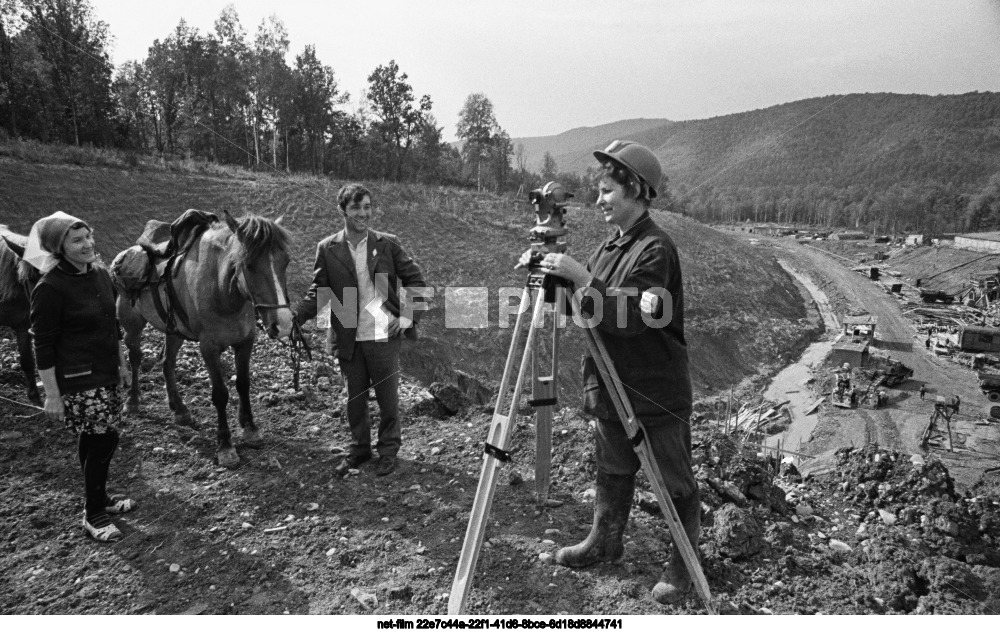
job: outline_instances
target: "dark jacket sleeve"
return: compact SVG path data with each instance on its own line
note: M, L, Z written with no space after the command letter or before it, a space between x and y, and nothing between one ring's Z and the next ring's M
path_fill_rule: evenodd
M318 288L326 287L329 288L330 284L325 262L325 242L321 242L317 245L312 284L301 301L296 305L297 322L301 324L315 317L318 311L317 302L317 294Z
M421 270L413 259L397 241L391 241L394 269L401 287L420 288L426 287L426 283L423 278ZM414 324L418 322L424 310L413 310L413 318Z
M594 278L589 286L597 291L584 291L602 296L602 317L596 325L599 330L610 335L627 338L634 337L647 330L648 326L642 316L640 305L642 294L651 288L667 288L670 271L666 248L658 242L651 242L642 249L631 263L631 267L624 281L620 286L610 287L602 280ZM594 304L595 298L586 298L581 305L584 318L591 318L596 308ZM623 309L623 327L620 327L618 318L619 306Z
M38 283L32 292L30 304L30 318L37 368L41 370L51 369L55 366L56 358L56 350L61 334L60 326L63 309L63 297L56 289L45 283Z

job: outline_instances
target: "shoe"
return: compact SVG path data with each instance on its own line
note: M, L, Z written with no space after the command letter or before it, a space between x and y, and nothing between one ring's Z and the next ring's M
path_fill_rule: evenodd
M628 520L634 496L635 477L628 475L612 475L599 470L597 477L594 517L591 531L583 542L558 550L555 557L556 563L563 566L575 568L587 567L601 562L610 562L620 559L624 552L623 536Z
M345 457L338 465L335 469L335 473L340 476L346 476L349 470L358 468L362 464L372 459L372 456L369 452L368 454L349 456Z
M121 497L112 497L110 496L106 498L105 505L105 511L109 514L123 514L128 513L134 510L138 507L136 502L132 499Z
M93 518L93 524L85 515L83 521L83 525L86 534L96 541L105 542L114 542L119 540L124 537L121 532L110 520L106 514L101 514ZM100 525L100 527L95 526L95 524Z
M392 455L387 455L385 456L380 456L377 463L375 474L378 476L385 476L391 474L396 469L397 463L397 457Z

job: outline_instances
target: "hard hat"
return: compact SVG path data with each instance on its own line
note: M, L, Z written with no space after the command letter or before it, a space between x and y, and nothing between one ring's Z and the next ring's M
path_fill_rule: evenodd
M847 370L851 369L851 367L850 363L846 362L845 362L842 367L843 370Z
M596 159L603 164L609 161L615 162L627 168L641 179L649 187L651 199L657 196L657 189L663 176L661 164L651 150L644 146L630 141L615 140L602 151L598 150L593 153Z

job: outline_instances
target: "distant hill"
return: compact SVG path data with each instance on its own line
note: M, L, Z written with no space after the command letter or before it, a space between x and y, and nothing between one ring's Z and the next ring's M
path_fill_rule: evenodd
M592 160L591 151L604 148L608 144L594 139L635 139L651 131L673 123L667 119L630 119L597 126L575 128L557 135L513 139L514 148L519 144L524 145L527 169L537 172L541 170L545 152L550 152L557 162L561 170L582 172Z
M879 190L896 185L939 183L970 193L985 185L990 175L1000 170L1000 93L976 93L957 95L850 94L813 98L742 113L697 120L676 122L656 119L628 120L590 128L578 128L554 136L512 139L525 147L529 169L539 170L544 153L549 150L561 171L580 173L595 164L591 152L620 137L647 144L659 157L673 186L696 187L709 180L714 188L812 186L840 188L857 187Z

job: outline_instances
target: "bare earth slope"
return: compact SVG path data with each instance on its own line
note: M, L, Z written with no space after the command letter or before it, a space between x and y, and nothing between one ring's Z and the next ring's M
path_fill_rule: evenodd
M395 233L423 268L427 282L438 289L434 310L427 314L422 326L423 344L407 351L403 370L425 383L450 379L452 369L461 369L486 382L500 379L511 331L497 327L500 287L523 288L524 274L512 268L527 245L527 232L535 220L527 203L454 189L376 183L373 187L382 216L373 223L376 229ZM331 212L340 183L323 178L247 175L240 179L167 172L36 164L0 158L0 223L26 234L35 219L59 209L87 218L97 229L98 246L106 261L133 243L148 219L172 220L187 208L235 214L255 213L274 218L282 216L294 239L293 259L287 274L292 301L301 297L310 281L316 242L342 227L342 220ZM656 218L673 236L679 250L686 283L687 322L696 392L702 395L739 383L745 376L773 370L804 344L811 331L803 327L805 311L790 279L775 263L752 249L698 223L678 216L656 213ZM482 329L447 329L444 324L444 287L488 287L490 327ZM569 213L571 253L582 259L604 238L608 229L594 211L582 207ZM570 403L578 402L579 360L583 350L582 338L571 328L567 333L561 376L564 396Z

